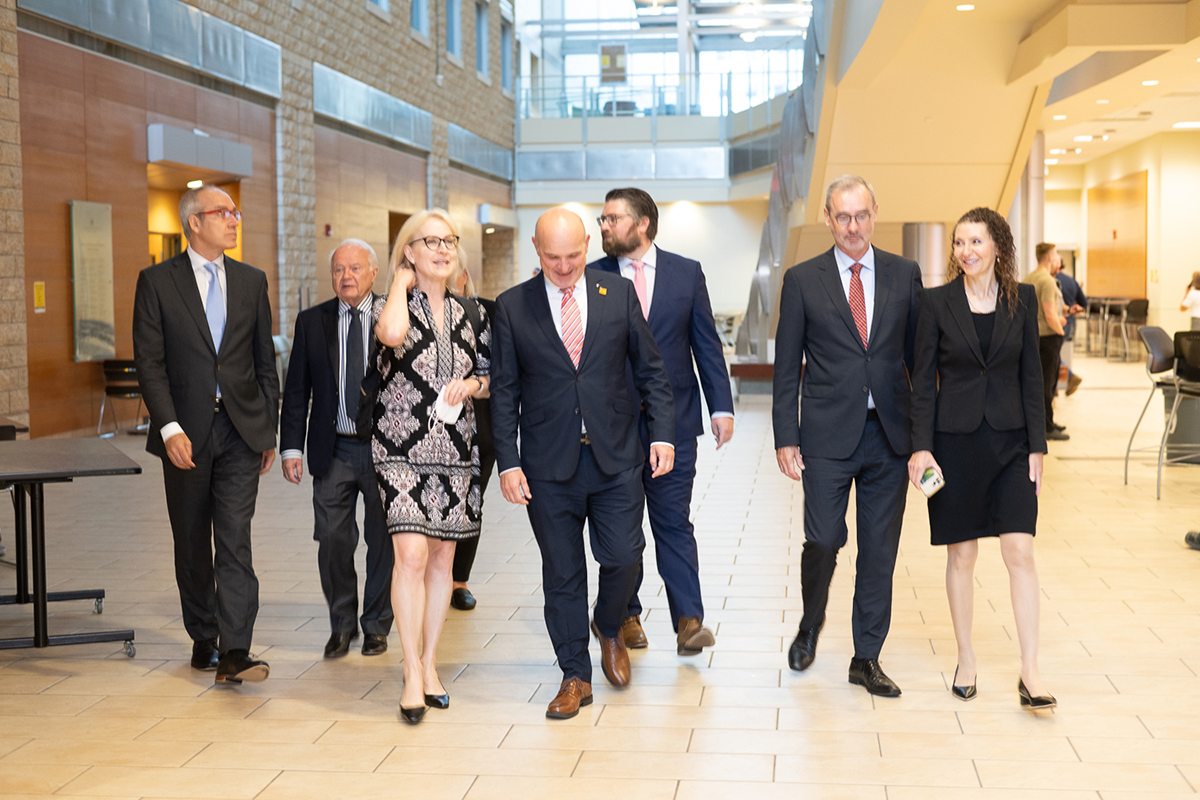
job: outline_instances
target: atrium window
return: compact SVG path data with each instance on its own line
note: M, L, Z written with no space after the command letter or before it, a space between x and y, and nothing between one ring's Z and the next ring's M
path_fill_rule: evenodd
M461 0L446 0L446 11L447 15L446 26L446 47L448 53L462 59L462 21Z
M513 29L511 24L506 21L501 21L501 80L502 90L513 91Z
M367 0L367 3L376 7L385 12L389 11L389 0Z
M488 5L486 1L476 3L475 10L475 23L476 65L477 73L487 77L489 70L489 31L488 26L489 22Z
M429 0L412 0L411 11L411 27L413 31L427 37L429 34Z

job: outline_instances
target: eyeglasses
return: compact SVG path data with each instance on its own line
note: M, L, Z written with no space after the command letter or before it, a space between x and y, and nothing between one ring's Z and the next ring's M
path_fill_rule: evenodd
M444 238L434 236L424 237L413 241L422 241L428 249L436 251L440 245L444 245L449 250L456 249L457 245L461 237L452 235Z
M848 214L839 214L833 217L834 220L839 226L844 227L848 225L852 219L860 225L864 225L872 219L872 213L868 211L864 211L852 216Z
M212 214L220 215L220 219L227 221L232 217L234 220L239 221L242 219L242 213L235 209L228 209L220 208L204 211L196 212L195 216L204 216Z
M598 225L602 228L606 226L613 227L621 217L631 217L631 215L623 214L612 214L608 215L604 215L596 218Z

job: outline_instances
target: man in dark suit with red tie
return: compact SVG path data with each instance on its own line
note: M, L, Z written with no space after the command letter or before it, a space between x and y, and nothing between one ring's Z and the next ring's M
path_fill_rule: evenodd
M258 602L258 581L253 569L250 536L260 474L266 473L274 462L279 390L274 354L268 284L264 273L223 254L236 245L241 215L226 192L209 185L185 192L180 202L180 220L189 242L185 252L139 273L134 304L133 341L140 386L151 419L146 450L162 459L167 504L174 540L175 568L185 628L193 640L192 668L217 670L216 682L233 684L266 679L270 667L249 655Z
M649 460L655 477L671 472L674 458L673 400L666 370L640 308L633 284L621 277L585 268L588 240L581 218L562 208L549 210L538 221L533 239L543 272L499 296L494 326L491 401L496 455L503 495L510 502L525 505L542 555L546 623L564 678L546 713L548 718L570 718L592 701L588 613L587 569L582 531L587 521L593 555L600 564L598 593L591 627L601 644L601 667L610 683L620 688L630 681L630 661L619 629L637 579L644 544L642 470L647 457L637 438L638 410L625 391L627 363L646 409L651 441Z
M701 263L663 250L654 243L658 227L658 210L650 194L635 187L610 190L599 219L606 257L589 265L630 279L669 374L675 405L675 466L669 475L653 479L649 470L644 471L643 481L659 573L664 580L678 655L696 655L716 642L711 631L703 625L704 612L699 575L698 548L689 515L696 469L697 439L704 431L700 398L702 387L718 449L732 437L734 407L722 345L717 333ZM640 619L642 608L636 589L621 628L626 647L643 648L648 644ZM638 427L644 450L649 450L648 423L643 413ZM640 403L630 380L631 401Z
M909 412L916 318L922 286L917 263L874 248L870 243L877 211L873 189L862 177L847 175L834 180L826 191L824 217L836 247L787 271L781 291L774 366L773 428L779 468L792 479L803 482L805 543L802 551L801 580L804 609L797 636L789 649L789 667L803 671L813 663L838 552L847 540L846 514L851 486L855 485L858 551L852 620L854 655L850 662L849 681L876 695L896 697L901 690L880 668L879 655L890 625L893 574L907 492L907 461L911 451Z
M362 608L363 656L386 653L388 636L393 620L390 592L394 556L376 476L369 437L360 437L356 427L364 378L379 349L372 333L373 284L379 270L374 248L360 239L345 239L329 256L335 297L298 314L281 411L280 445L283 474L288 481L299 485L303 475L303 452L307 437L309 469L313 477L314 538L318 543L318 568L330 613L331 635L324 649L324 658L344 657L358 632L358 580L354 564L359 535L356 517L357 496L362 495L364 512L363 539L367 545L366 576Z

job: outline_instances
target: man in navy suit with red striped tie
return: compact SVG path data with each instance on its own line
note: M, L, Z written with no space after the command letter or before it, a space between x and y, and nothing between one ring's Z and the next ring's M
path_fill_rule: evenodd
M700 396L703 391L718 449L732 437L734 408L722 344L717 333L701 263L663 250L654 243L658 227L658 210L650 194L637 188L610 190L599 220L606 256L590 266L626 277L633 282L642 309L668 371L675 404L675 466L670 475L655 478L645 469L643 479L659 574L664 580L678 655L696 655L716 642L711 631L703 625L704 612L699 576L698 550L689 511L696 472L697 438L704 432ZM639 620L642 608L636 589L621 628L626 647L645 648L648 642ZM638 425L643 448L648 450L650 441L644 413ZM636 402L636 392L630 380L630 395Z

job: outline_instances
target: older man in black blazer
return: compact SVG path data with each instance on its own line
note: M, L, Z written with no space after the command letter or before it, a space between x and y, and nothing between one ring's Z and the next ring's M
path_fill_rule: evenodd
M899 696L900 690L881 668L878 659L890 625L892 581L907 490L907 460L911 450L909 427L910 382L916 321L921 291L920 268L915 262L878 250L870 244L877 208L873 190L860 176L844 176L833 181L826 191L824 217L836 240L834 249L787 270L781 293L774 370L773 426L779 469L794 480L803 481L805 542L802 553L801 578L804 612L788 657L791 669L806 670L814 659L838 552L847 541L846 511L852 483L856 486L858 553L852 621L854 650L848 680L879 696Z
M539 218L533 239L543 272L499 296L494 330L491 399L496 454L503 494L508 501L525 505L542 554L546 625L565 678L546 716L567 719L592 702L588 626L587 573L582 528L588 522L593 555L600 564L598 594L592 627L600 642L602 667L608 681L618 687L629 684L630 666L620 629L637 578L644 544L642 470L646 457L637 434L638 412L626 392L626 363L630 364L647 415L651 442L649 458L655 477L670 472L674 458L674 408L668 376L630 280L585 268L588 240L581 218L569 211L554 208Z
M250 532L260 474L267 472L274 461L279 391L271 333L271 310L265 273L223 255L236 244L241 215L226 192L207 186L185 192L180 203L180 219L189 242L185 252L139 273L134 304L133 341L141 391L151 418L147 450L162 459L167 504L174 538L175 568L185 627L194 642L191 663L197 669L216 669L218 684L266 679L270 667L248 656L258 607L258 583L252 564Z
M358 632L358 581L354 563L359 535L356 517L357 495L362 494L364 513L363 538L367 544L366 575L362 612L363 656L384 654L393 617L389 595L394 556L368 438L361 438L356 427L364 376L374 362L378 348L372 332L372 286L378 273L377 253L361 239L345 239L329 256L335 297L298 314L281 413L280 444L283 474L290 483L301 483L306 429L309 467L313 477L314 538L318 543L318 568L330 613L331 635L324 649L324 658L344 657Z

